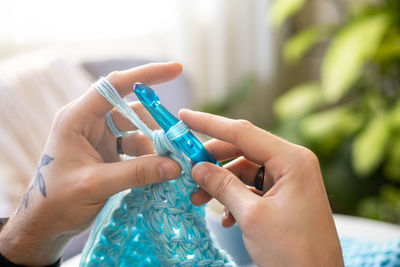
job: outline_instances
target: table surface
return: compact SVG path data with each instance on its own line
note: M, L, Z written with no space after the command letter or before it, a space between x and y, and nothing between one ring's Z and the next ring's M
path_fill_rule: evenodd
M400 238L400 226L382 222L375 221L357 217L342 215L335 214L334 217L339 236L351 237L374 241L384 241L395 238ZM62 264L63 267L74 267L79 266L80 259L81 255L80 254L72 258ZM248 265L240 265L243 267L248 267L255 266L253 263Z

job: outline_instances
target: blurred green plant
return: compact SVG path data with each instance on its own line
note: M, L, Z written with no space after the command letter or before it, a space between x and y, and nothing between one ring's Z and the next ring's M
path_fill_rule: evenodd
M369 1L357 6L347 6L345 19L340 24L311 26L292 36L286 43L284 49L284 57L289 64L297 63L303 57L316 45L325 43L319 80L296 86L280 97L275 103L274 110L278 120L277 131L283 137L311 148L319 157L330 201L334 211L393 222L400 223L400 55L400 0L388 0L386 1ZM302 9L307 1L295 0L275 0L271 13L272 23L278 27Z

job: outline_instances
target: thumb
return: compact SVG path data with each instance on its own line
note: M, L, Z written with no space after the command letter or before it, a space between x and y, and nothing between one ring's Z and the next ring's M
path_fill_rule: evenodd
M102 166L97 170L99 183L101 190L101 198L107 198L126 189L163 182L177 178L180 175L181 169L179 164L170 158L154 155L146 155L129 160L118 162L102 164Z
M241 180L228 170L213 164L207 162L203 162L194 166L192 172L193 179L206 191L212 196L227 207L232 213L236 219L240 219L240 213L246 210L245 207L250 203L257 200L257 196L250 191Z

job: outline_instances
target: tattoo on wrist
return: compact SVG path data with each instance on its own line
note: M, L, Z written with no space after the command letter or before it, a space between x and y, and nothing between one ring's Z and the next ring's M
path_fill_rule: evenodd
M51 163L54 159L54 157L52 157L46 154L43 154L40 160L40 162L38 167L36 171L35 178L32 185L29 188L25 194L24 198L19 207L17 213L18 211L18 214L22 207L26 209L28 207L29 199L29 195L32 190L38 187L43 196L46 197L46 186L45 181L43 175L40 171L42 167L46 166Z

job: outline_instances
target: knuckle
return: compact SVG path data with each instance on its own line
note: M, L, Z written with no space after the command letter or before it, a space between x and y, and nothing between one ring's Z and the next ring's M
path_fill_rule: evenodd
M319 162L318 158L315 154L314 152L313 152L309 149L305 147L299 147L298 152L298 157L300 161L305 165L303 166L312 167L318 167L319 169Z
M53 128L55 128L56 129L61 127L65 121L68 116L69 112L69 108L70 106L69 104L62 107L58 110L54 116L53 121Z
M238 143L242 135L242 133L245 133L252 129L255 126L250 122L246 120L240 119L239 120L235 120L233 124L231 126L232 128L230 129L233 134L233 141L235 144Z
M253 227L259 223L259 214L263 212L264 208L261 202L262 201L255 201L253 202L248 204L246 208L243 212L241 218L241 223L245 230L248 227Z
M136 112L144 112L146 110L144 106L140 103L142 102L137 101L133 101L135 102L132 102L129 104L132 110L134 110Z
M56 112L55 116L56 120L57 118L60 119L62 118L68 113L69 105L66 105L62 107Z
M64 111L61 109L59 109L54 116L52 124L53 128L58 129L56 128L60 128L61 122L65 119L63 119L65 116L65 111Z
M238 127L247 129L248 128L252 128L253 126L253 124L247 120L239 119L240 120L236 120L236 125L237 123Z
M302 147L300 151L300 155L306 162L317 163L318 163L318 159L316 155L310 149L303 147Z
M141 186L146 184L146 172L145 168L143 164L134 164L132 167L131 176L133 180L133 182L132 180L134 186Z
M90 169L86 169L79 175L81 178L79 183L77 185L79 193L80 192L84 195L89 195L97 191L98 183L97 175L94 171Z
M235 179L234 175L231 173L227 173L229 174L224 174L222 175L224 176L217 180L219 181L217 185L215 193L215 197L218 199L222 198L226 193L228 189L233 183Z
M113 71L107 75L106 78L116 89L117 87L117 83L119 75L119 71Z

